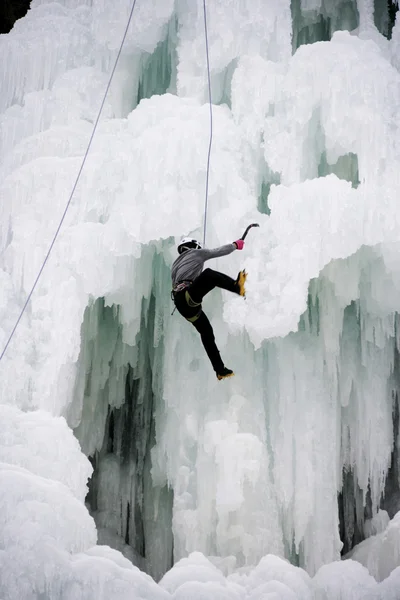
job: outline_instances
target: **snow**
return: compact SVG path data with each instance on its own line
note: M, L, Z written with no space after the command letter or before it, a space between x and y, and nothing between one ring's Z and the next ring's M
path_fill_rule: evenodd
M331 598L343 599L348 598L355 600L372 597L371 593L376 591L379 587L373 578L364 567L355 561L348 560L341 563L333 563L323 566L316 575L313 580L313 585L315 592L315 597L319 600L327 600Z
M118 67L80 182L44 273L0 365L0 598L46 599L237 600L400 600L400 511L395 496L388 499L392 520L381 504L389 471L400 441L393 417L398 381L399 320L397 312L400 287L398 194L399 188L399 18L390 42L375 28L372 0L277 2L219 0L206 4L214 106L207 223L207 246L214 247L238 238L249 222L261 224L249 233L244 250L209 264L234 276L242 266L249 271L246 301L217 292L204 303L226 364L235 369L236 378L220 384L211 372L196 332L176 314L171 318L169 269L182 233L202 238L209 126L202 1L138 0ZM31 10L1 39L0 152L0 349L4 345L46 254L78 173L130 10L130 2L68 0L50 3L33 0ZM346 540L357 524L366 539L340 561L338 493L345 495L344 522ZM318 41L323 20L330 22L330 41ZM306 27L314 43L297 46ZM372 517L364 524L365 505Z
M389 577L390 573L395 570L399 563L400 557L400 537L399 533L400 523L400 513L397 513L393 519L388 523L385 518L387 526L383 528L380 524L381 530L356 546L354 550L350 553L350 557L364 565L377 581L382 581ZM375 516L375 523L378 519Z
M85 498L86 482L92 471L89 461L82 453L78 442L69 429L64 418L60 417L55 418L45 411L23 412L12 406L0 405L0 419L3 424L0 434L0 461L9 465L15 465L27 470L34 475L51 479L67 486L71 493L82 503Z

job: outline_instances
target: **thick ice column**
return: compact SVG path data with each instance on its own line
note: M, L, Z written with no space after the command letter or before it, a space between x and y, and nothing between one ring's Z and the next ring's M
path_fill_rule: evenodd
M396 303L392 303L397 294L397 284L385 274L382 259L378 252L364 248L351 258L329 265L323 272L334 285L334 293L343 306L347 305L344 313L343 328L340 338L340 353L337 361L338 389L341 407L341 463L348 474L344 480L343 495L348 491L348 481L352 482L353 490L342 500L345 506L350 503L349 509L358 521L357 529L362 531L365 504L375 514L380 504L392 458L393 444L393 406L397 383L395 317ZM351 536L352 523L343 522L346 534ZM350 302L350 295L355 302Z
M289 546L293 538L294 550L299 555L301 566L306 564L311 573L316 571L323 563L338 559L341 546L337 526L337 491L340 486L338 463L337 433L339 416L335 389L323 365L323 348L315 337L304 333L292 336L281 342L268 345L268 363L266 396L265 400L268 412L268 429L270 434L273 457L273 480L283 513L282 525L286 542ZM326 526L331 532L329 542L323 532Z
M359 31L361 35L367 31L375 27L374 22L374 0L357 0L357 6L360 18L359 23Z
M172 511L172 494L165 485L154 483L151 471L150 449L155 444L153 411L154 397L159 394L163 373L164 342L162 328L170 313L169 301L170 275L162 256L151 246L143 249L141 260L135 268L137 281L141 283L136 294L125 288L107 296L106 302L110 305L112 299L120 304L105 306L102 298L85 311L84 322L81 329L82 343L79 359L79 371L73 404L69 408L69 421L86 454L90 456L94 469L87 499L87 503L97 525L100 544L109 544L118 549L136 565L159 579L171 565L173 540L171 527ZM134 320L138 320L138 330L134 329ZM141 300L135 308L135 296Z
M348 494L348 487L343 487L349 509L362 526L365 497L370 487L372 512L377 511L391 460L393 437L391 381L395 349L394 315L373 316L377 308L373 290L380 290L385 285L382 264L376 256L376 269L370 269L375 260L372 252L360 251L354 258L329 264L317 281L310 287L309 306L299 325L300 333L292 334L279 343L268 343L268 365L266 399L268 410L268 426L274 458L274 482L284 510L283 528L287 542L293 537L300 560L312 572L324 563L339 557L341 545L337 534L333 542L318 534L330 523L331 531L338 532L337 495L342 488L342 469L353 469L354 494ZM363 491L363 497L353 501L357 486ZM353 309L345 309L353 297L357 302ZM386 287L387 296L394 299L397 295ZM351 526L350 522L343 522L346 534ZM322 493L325 502L319 501Z
M353 380L349 399L343 397L342 402L346 403L342 417L342 435L344 440L348 437L349 442L348 453L345 457L345 465L354 466L359 485L365 494L370 487L372 507L374 512L378 509L384 487L385 478L390 466L393 438L392 408L393 400L389 384L394 356L394 337L389 337L384 345L379 345L373 340L369 340L365 327L370 317L361 313L361 324L360 339L357 335L357 324L348 320L346 325L353 328L352 344L353 357L350 356L350 346L348 342L342 355L343 365L353 364ZM372 327L377 328L379 321L374 319Z
M283 542L279 519L278 502L271 480L271 467L265 430L265 415L260 392L255 385L245 391L239 380L227 389L217 388L218 382L208 378L209 365L203 358L194 332L181 320L174 324L174 331L166 331L170 352L166 358L165 369L168 374L174 362L174 375L180 383L180 394L174 392L174 381L167 378L164 385L163 400L156 408L156 434L157 444L152 453L154 482L162 482L165 475L174 489L174 509L173 528L175 540L174 553L176 560L197 548L210 555L229 556L232 552L237 557L238 565L253 564L266 552L283 553ZM197 349L195 354L185 355L179 352L177 342L179 334L186 345L192 338ZM216 328L220 346L228 364L230 348L234 341L224 343L222 330L217 321ZM247 369L256 377L253 364L248 360ZM179 438L175 437L179 423Z

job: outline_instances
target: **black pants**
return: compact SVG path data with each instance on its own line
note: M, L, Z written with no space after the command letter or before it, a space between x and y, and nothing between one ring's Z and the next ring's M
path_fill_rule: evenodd
M185 290L174 293L174 302L179 313L188 320L190 321L200 334L203 345L216 373L220 373L224 367L220 354L215 342L214 332L209 320L202 309L201 302L205 295L217 287L239 294L239 289L235 280L224 274L208 268L204 270L198 278Z

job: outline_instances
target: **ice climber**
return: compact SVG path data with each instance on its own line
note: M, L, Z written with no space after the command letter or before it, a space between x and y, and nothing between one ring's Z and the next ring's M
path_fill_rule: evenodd
M247 275L245 271L240 271L235 280L225 274L208 268L203 271L204 262L210 259L230 254L236 249L242 250L244 245L243 238L234 242L215 249L202 248L201 244L194 239L186 237L181 240L177 248L179 255L172 265L172 297L178 311L187 321L191 322L200 334L203 345L219 380L233 376L233 371L225 367L216 344L213 329L207 317L202 309L202 300L215 286L243 296L245 295L244 283Z

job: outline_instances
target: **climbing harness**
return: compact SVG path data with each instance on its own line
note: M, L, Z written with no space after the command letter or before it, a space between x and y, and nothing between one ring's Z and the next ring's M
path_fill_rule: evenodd
M173 292L177 292L185 290L186 288L190 286L193 282L189 280L179 282L173 289Z
M195 308L200 307L199 311L195 315L191 317L186 317L184 318L192 323L198 319L202 311L201 304L194 301L191 297L188 290L189 287L193 282L189 280L185 280L180 282L175 286L171 292L171 298L175 305L171 315L172 316L177 308L175 300L175 295L181 292L184 292L185 301L187 306L191 308Z
M175 306L170 316L172 316L177 308L176 295L183 293L184 295L184 300L180 297L179 303L182 309L182 301L184 305L190 309L194 309L198 308L198 311L194 315L190 316L186 316L180 311L182 315L188 321L192 323L196 321L200 316L202 312L202 302L195 302L190 295L188 289L192 283L192 281L184 281L178 283L171 292L171 298L174 302Z
M15 324L0 356L0 362L3 357L10 343L35 289L47 262L67 213L82 172L96 131L103 109L114 75L122 50L131 21L136 2L136 0L133 0L131 9L127 23L118 52L99 110L88 144L87 148L70 195L60 221L45 258L32 287L23 306Z
M192 308L197 308L195 307L201 306L201 302L195 302L190 295L188 290L186 290L185 293L185 299L188 306Z
M188 280L187 280L179 282L172 290L171 293L171 299L174 303L175 305L175 294L179 292L184 290L192 284L192 281ZM176 309L176 304L171 314L171 316L173 315Z

